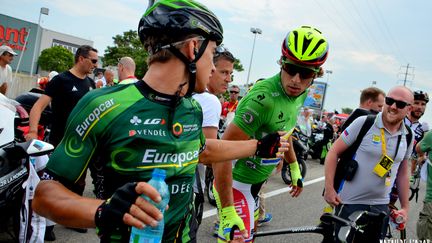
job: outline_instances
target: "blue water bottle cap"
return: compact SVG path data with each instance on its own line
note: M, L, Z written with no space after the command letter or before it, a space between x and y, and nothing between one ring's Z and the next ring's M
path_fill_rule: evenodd
M154 169L152 173L152 177L158 177L162 179L163 181L166 177L166 171L162 169L156 169L158 168Z

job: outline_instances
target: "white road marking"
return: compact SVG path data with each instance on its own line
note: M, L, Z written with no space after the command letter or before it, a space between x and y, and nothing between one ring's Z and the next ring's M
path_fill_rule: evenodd
M283 193L287 192L291 190L291 187L283 187L285 188L278 189L264 194L264 198L269 198ZM216 215L218 209L214 208L213 209L207 210L203 212L203 219L206 218ZM320 182L324 180L324 176L306 182L304 183L304 187L305 187L312 184Z

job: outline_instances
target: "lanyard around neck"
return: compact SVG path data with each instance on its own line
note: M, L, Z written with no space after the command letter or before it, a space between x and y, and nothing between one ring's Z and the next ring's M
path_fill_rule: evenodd
M386 147L386 143L385 138L384 129L382 128L380 129L381 135L381 139L382 149L382 153L384 156L387 155Z
M238 100L234 103L234 105L230 107L232 108L229 108L229 112L232 112L235 108L238 102Z
M386 144L384 130L383 128L380 129L381 133L381 139L382 143L381 141L382 147L382 153L385 157L387 155ZM396 147L394 158L395 159L396 159L399 148L399 147L401 140L402 135L399 135L398 138L397 142Z

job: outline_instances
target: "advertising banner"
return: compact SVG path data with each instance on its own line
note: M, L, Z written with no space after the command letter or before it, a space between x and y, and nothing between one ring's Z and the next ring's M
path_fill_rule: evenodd
M23 52L23 54L19 69L19 72L25 72L29 73L31 68L31 63L33 55L35 49L37 29L37 24L36 24L0 14L0 45L7 45L11 47L19 56L16 56L11 64L12 69L15 71L20 57Z
M314 81L314 82L309 88L308 96L307 97L304 103L304 106L312 109L319 110L321 111L323 108L325 97L327 85L327 83L318 81Z

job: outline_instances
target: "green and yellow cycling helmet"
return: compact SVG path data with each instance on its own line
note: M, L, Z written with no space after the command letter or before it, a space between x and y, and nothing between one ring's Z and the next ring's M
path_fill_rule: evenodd
M282 44L282 53L284 61L316 70L319 70L319 67L324 64L327 58L328 54L328 42L323 36L321 32L315 28L307 26L303 26L299 28L291 31L287 35Z
M163 34L168 34L171 36L180 38L190 34L195 34L216 42L218 46L223 41L223 28L216 16L205 6L192 0L158 0L153 5L151 0L150 5L140 20L138 28L138 32L141 42L144 42L148 36L157 36Z

